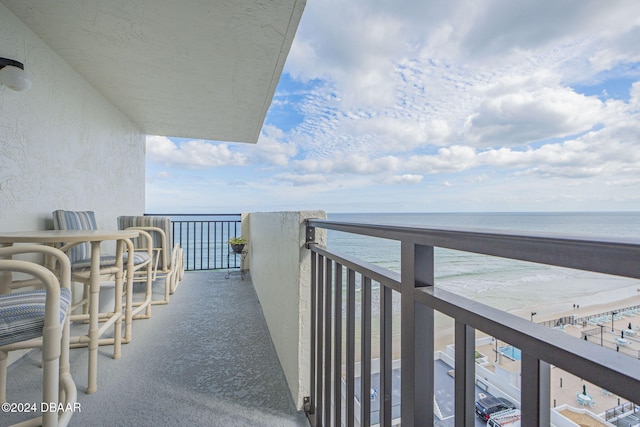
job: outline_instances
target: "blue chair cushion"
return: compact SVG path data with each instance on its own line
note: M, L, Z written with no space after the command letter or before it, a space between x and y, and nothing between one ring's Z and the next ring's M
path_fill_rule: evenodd
M159 268L170 268L172 246L173 248L171 218L164 216L119 216L117 219L119 229L123 230L129 227L155 227L164 231L167 239L167 247L165 253L161 256ZM153 248L163 248L161 234L156 232L151 232ZM141 237L132 239L136 248L146 248L146 240Z
M97 226L94 211L73 211L57 210L52 213L54 229L59 230L96 230ZM89 258L91 253L91 244L87 242L75 246L70 249L67 254L72 264L80 260Z
M0 346L28 340L42 336L42 332L44 325L46 290L34 290L34 291L10 293L0 295ZM71 293L69 289L65 288L61 288L60 305L60 322L62 322L70 305L71 299Z
M100 267L108 267L116 265L116 255L102 255L100 258ZM133 259L134 266L141 264L149 260L149 255L145 252L134 252ZM86 258L73 263L72 268L74 270L90 268L91 264L91 258ZM125 252L123 255L123 265L126 269L126 264L128 260L128 254Z

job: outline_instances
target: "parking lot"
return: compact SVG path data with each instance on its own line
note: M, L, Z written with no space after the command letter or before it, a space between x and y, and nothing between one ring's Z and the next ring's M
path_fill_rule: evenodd
M441 360L436 360L434 372L435 376L435 412L438 415L434 417L434 425L440 427L453 427L455 424L455 417L454 378L448 373L452 368ZM392 418L400 418L400 368L392 370ZM371 397L371 425L379 423L379 412L380 398L376 392L379 387L379 374L375 372L372 376L371 386L374 391ZM476 417L475 424L478 427L482 427L486 426L486 422ZM357 398L359 398L360 383L357 377L355 386ZM476 387L476 396L480 393L491 395L480 388Z

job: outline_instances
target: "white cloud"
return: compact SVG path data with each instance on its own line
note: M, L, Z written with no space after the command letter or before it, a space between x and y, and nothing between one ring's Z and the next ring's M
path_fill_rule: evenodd
M273 126L266 125L263 130L259 138L258 143L254 146L245 147L247 155L250 157L253 163L261 163L269 165L286 166L292 157L296 155L297 149L294 142L283 142L284 134L281 130Z
M275 176L276 180L280 182L285 182L295 186L320 185L324 184L328 181L327 176L323 174L302 174L286 173L284 174L280 174Z
M638 202L633 186L640 173L640 82L633 84L629 102L611 98L621 88L607 87L607 79L628 81L639 74L640 2L587 0L491 0L415 1L327 0L308 2L284 71L301 85L282 88L273 108L295 109L295 125L281 125L274 114L265 125L257 145L218 144L201 141L174 142L166 138L150 137L146 148L150 161L177 168L211 168L217 166L238 166L237 177L221 176L220 181L242 178L245 191L254 191L253 201L269 196L269 205L305 200L324 209L325 200L314 199L317 194L331 195L327 199L353 196L346 189L357 189L376 199L387 189L399 190L385 196L392 207L446 200L480 206L501 202L514 206L534 206L535 202L556 208L558 203L595 203L599 196ZM422 183L419 197L400 198L416 190L416 183ZM590 92L583 88L604 83Z
M458 172L471 168L477 165L476 160L476 154L473 148L466 146L454 146L446 148L440 148L435 155L418 155L410 156L405 164L406 169L410 171L430 174Z
M421 182L423 178L423 175L411 174L404 174L402 175L396 175L390 176L385 178L383 182L387 184L417 184Z
M310 173L336 173L358 175L400 176L404 174L450 174L488 167L519 174L578 177L615 170L614 161L602 166L606 156L605 144L585 143L579 138L592 132L607 140L614 128L630 120L630 108L576 93L566 82L599 71L590 68L587 53L591 47L603 45L605 39L623 38L635 29L635 19L594 1L560 5L549 0L544 7L534 2L514 4L503 0L479 1L472 5L455 2L438 8L431 2L416 7L433 13L425 14L401 1L393 10L355 1L346 6L326 1L312 5L298 39L305 59L294 53L290 58L294 74L301 78L324 77L329 84L321 87L300 129L304 129L304 138L299 138L299 159L291 163L295 169ZM396 98L392 105L342 102L363 89L348 76L384 75L391 64L394 72L387 80L393 84ZM488 57L467 54L481 44ZM594 17L594 13L615 24L615 29ZM373 34L362 36L363 25L372 28ZM383 41L379 37L382 28L389 28Z
M404 50L403 32L404 24L398 17L388 13L382 13L366 2L345 2L335 1L312 2L308 4L297 36L288 58L287 69L293 76L306 80L318 78L327 78L332 80L341 94L342 101L345 105L357 108L364 105L382 108L392 105L395 101L395 78L393 74L393 62L388 59L393 57L398 49Z
M291 158L297 154L295 142L282 142L285 136L282 131L273 126L265 126L257 144L235 144L194 140L183 142L176 142L170 138L158 136L148 136L146 144L147 157L149 161L175 167L188 168L211 168L225 166L244 166L251 165L278 166L286 166Z
M451 132L446 122L442 120L433 120L429 121L422 118L382 116L383 117L373 117L357 120L353 124L350 135L359 136L372 142L378 151L408 151L417 147L429 144L440 144L442 140L448 137Z
M640 129L629 129L621 130L603 129L603 130L591 132L579 138L559 143L543 145L539 148L520 151L504 148L482 152L478 156L478 163L485 165L516 170L523 175L536 175L544 177L558 176L572 178L620 176L640 173L640 147L635 140L640 134Z
M578 0L558 2L553 0L541 0L525 2L514 2L507 0L489 0L480 2L466 14L458 17L464 25L462 34L460 38L462 49L465 53L473 55L502 55L514 50L528 50L543 47L548 43L563 39L568 34L575 34L576 30L580 31L585 27L589 28L596 17L597 2L592 0Z
M464 178L467 183L481 183L487 181L490 177L486 174L473 174L475 175L470 175Z
M636 22L635 26L629 26L629 22L632 16L639 16L640 12L638 4L634 2L632 6L635 10L629 10L625 7L620 9L612 8L613 12L620 15L611 18L610 27L602 32L602 39L594 46L593 51L589 58L590 64L598 71L613 68L618 64L630 63L640 61L640 53L637 48L640 35L640 25Z
M245 164L247 160L245 155L237 152L232 151L227 143L222 143L218 144L197 140L193 140L178 144L166 137L158 136L148 136L146 142L146 147L147 159L152 162L155 162L176 167L197 168L206 168L232 165L237 166Z
M604 112L602 103L598 99L578 94L572 90L538 83L536 79L525 76L518 78L512 76L485 89L486 94L477 111L466 119L464 134L467 140L479 146L522 146L534 141L567 136L587 131L600 124Z
M442 147L432 154L424 154L404 156L395 155L375 158L363 153L337 153L332 156L301 160L293 162L294 167L304 173L323 174L380 175L384 182L410 182L423 174L433 174L454 173L489 167L498 170L508 171L520 175L534 175L544 177L559 176L573 178L602 175L607 176L618 174L640 173L640 145L634 141L640 134L640 128L638 126L617 129L609 128L587 133L578 138L561 142L543 144L539 148L516 149L507 147L479 150L469 146L460 146ZM478 174L469 180L479 182L487 179L487 174ZM405 177L405 179L389 178L389 174L395 177Z
M631 98L629 104L633 112L637 114L640 113L640 81L633 83L631 88L630 93Z
M147 177L147 180L149 183L154 182L161 182L172 178L174 174L172 172L168 171L162 171L155 173L150 176Z

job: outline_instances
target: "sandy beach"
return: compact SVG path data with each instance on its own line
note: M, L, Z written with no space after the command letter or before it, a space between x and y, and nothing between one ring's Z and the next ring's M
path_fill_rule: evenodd
M537 312L533 319L538 322L556 319L567 316L583 317L601 314L609 314L613 311L619 312L623 309L640 305L640 287L638 281L628 280L626 286L614 288L610 291L597 293L590 297L584 297L572 302L563 301L551 305L533 306L515 311L513 313L530 320L531 312ZM565 404L575 407L581 407L576 401L576 393L586 389L593 400L589 411L597 414L627 401L615 395L595 384L589 383L571 374L553 366L551 370L551 398L553 407ZM638 333L637 328L640 324L640 313L632 316L626 315L615 323L616 333L609 332L609 328L605 329L604 346L614 351L616 344L613 340L621 329L626 329L628 324L633 324L634 332ZM587 329L597 330L597 326L589 324L586 329L581 326L566 326L563 331L574 339L581 339L581 334ZM504 368L519 370L520 366L519 362L513 362L501 357L499 364ZM632 347L624 347L619 350L636 352L638 348L635 342ZM480 350L492 355L494 345L489 345ZM598 342L599 333L595 338L595 345L602 345L602 341ZM584 425L602 425L600 424L580 424ZM580 308L574 308L575 303Z
M590 295L577 298L562 300L552 304L533 304L527 307L508 311L512 314L527 319L531 319L531 313L535 311L534 322L538 323L567 316L582 317L601 313L605 313L640 304L640 281L631 279L609 278L602 278L601 281L610 282L611 290L600 292ZM449 344L453 343L453 324L451 320L449 327L441 328L436 331L435 346L436 350L442 350ZM575 309L574 305L580 307Z
M532 312L536 313L534 319L536 323L552 320L567 316L573 316L582 317L601 313L605 313L640 304L640 281L631 279L609 278L605 277L599 280L609 281L612 289L577 298L560 300L552 304L535 304L522 308L508 311L512 314L529 320ZM436 328L434 332L434 349L444 351L447 345L454 344L454 323L452 319L436 312ZM394 360L401 358L400 321L400 313L395 313L393 317L393 338L392 351ZM374 315L372 319L372 335L374 339L372 347L372 358L379 358L379 347L376 343L379 336L379 317ZM360 333L360 319L356 319L356 349L359 349ZM476 338L487 336L479 329L476 333ZM360 358L357 350L356 359ZM343 333L346 333L343 322ZM574 304L580 307L574 308Z
M570 316L574 315L581 317L601 313L608 312L622 308L636 305L640 305L640 281L629 279L610 279L612 288L611 290L569 300L560 301L554 304L536 305L517 310L512 311L513 314L526 318L530 318L531 312L536 312L534 319L537 322L555 319L565 316ZM576 304L580 307L576 310L572 304Z

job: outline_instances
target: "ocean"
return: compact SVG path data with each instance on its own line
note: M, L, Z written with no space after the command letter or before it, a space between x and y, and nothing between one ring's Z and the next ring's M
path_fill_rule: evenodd
M542 304L556 304L560 301L584 303L593 300L600 301L605 294L611 299L611 291L617 289L640 288L640 281L569 269L523 262L436 248L435 255L435 285L506 311L513 311ZM533 232L569 235L640 238L640 212L564 212L558 213L328 213L329 220L434 227L454 227L508 230L516 232ZM327 247L342 253L349 254L391 270L400 271L400 242L327 230Z

